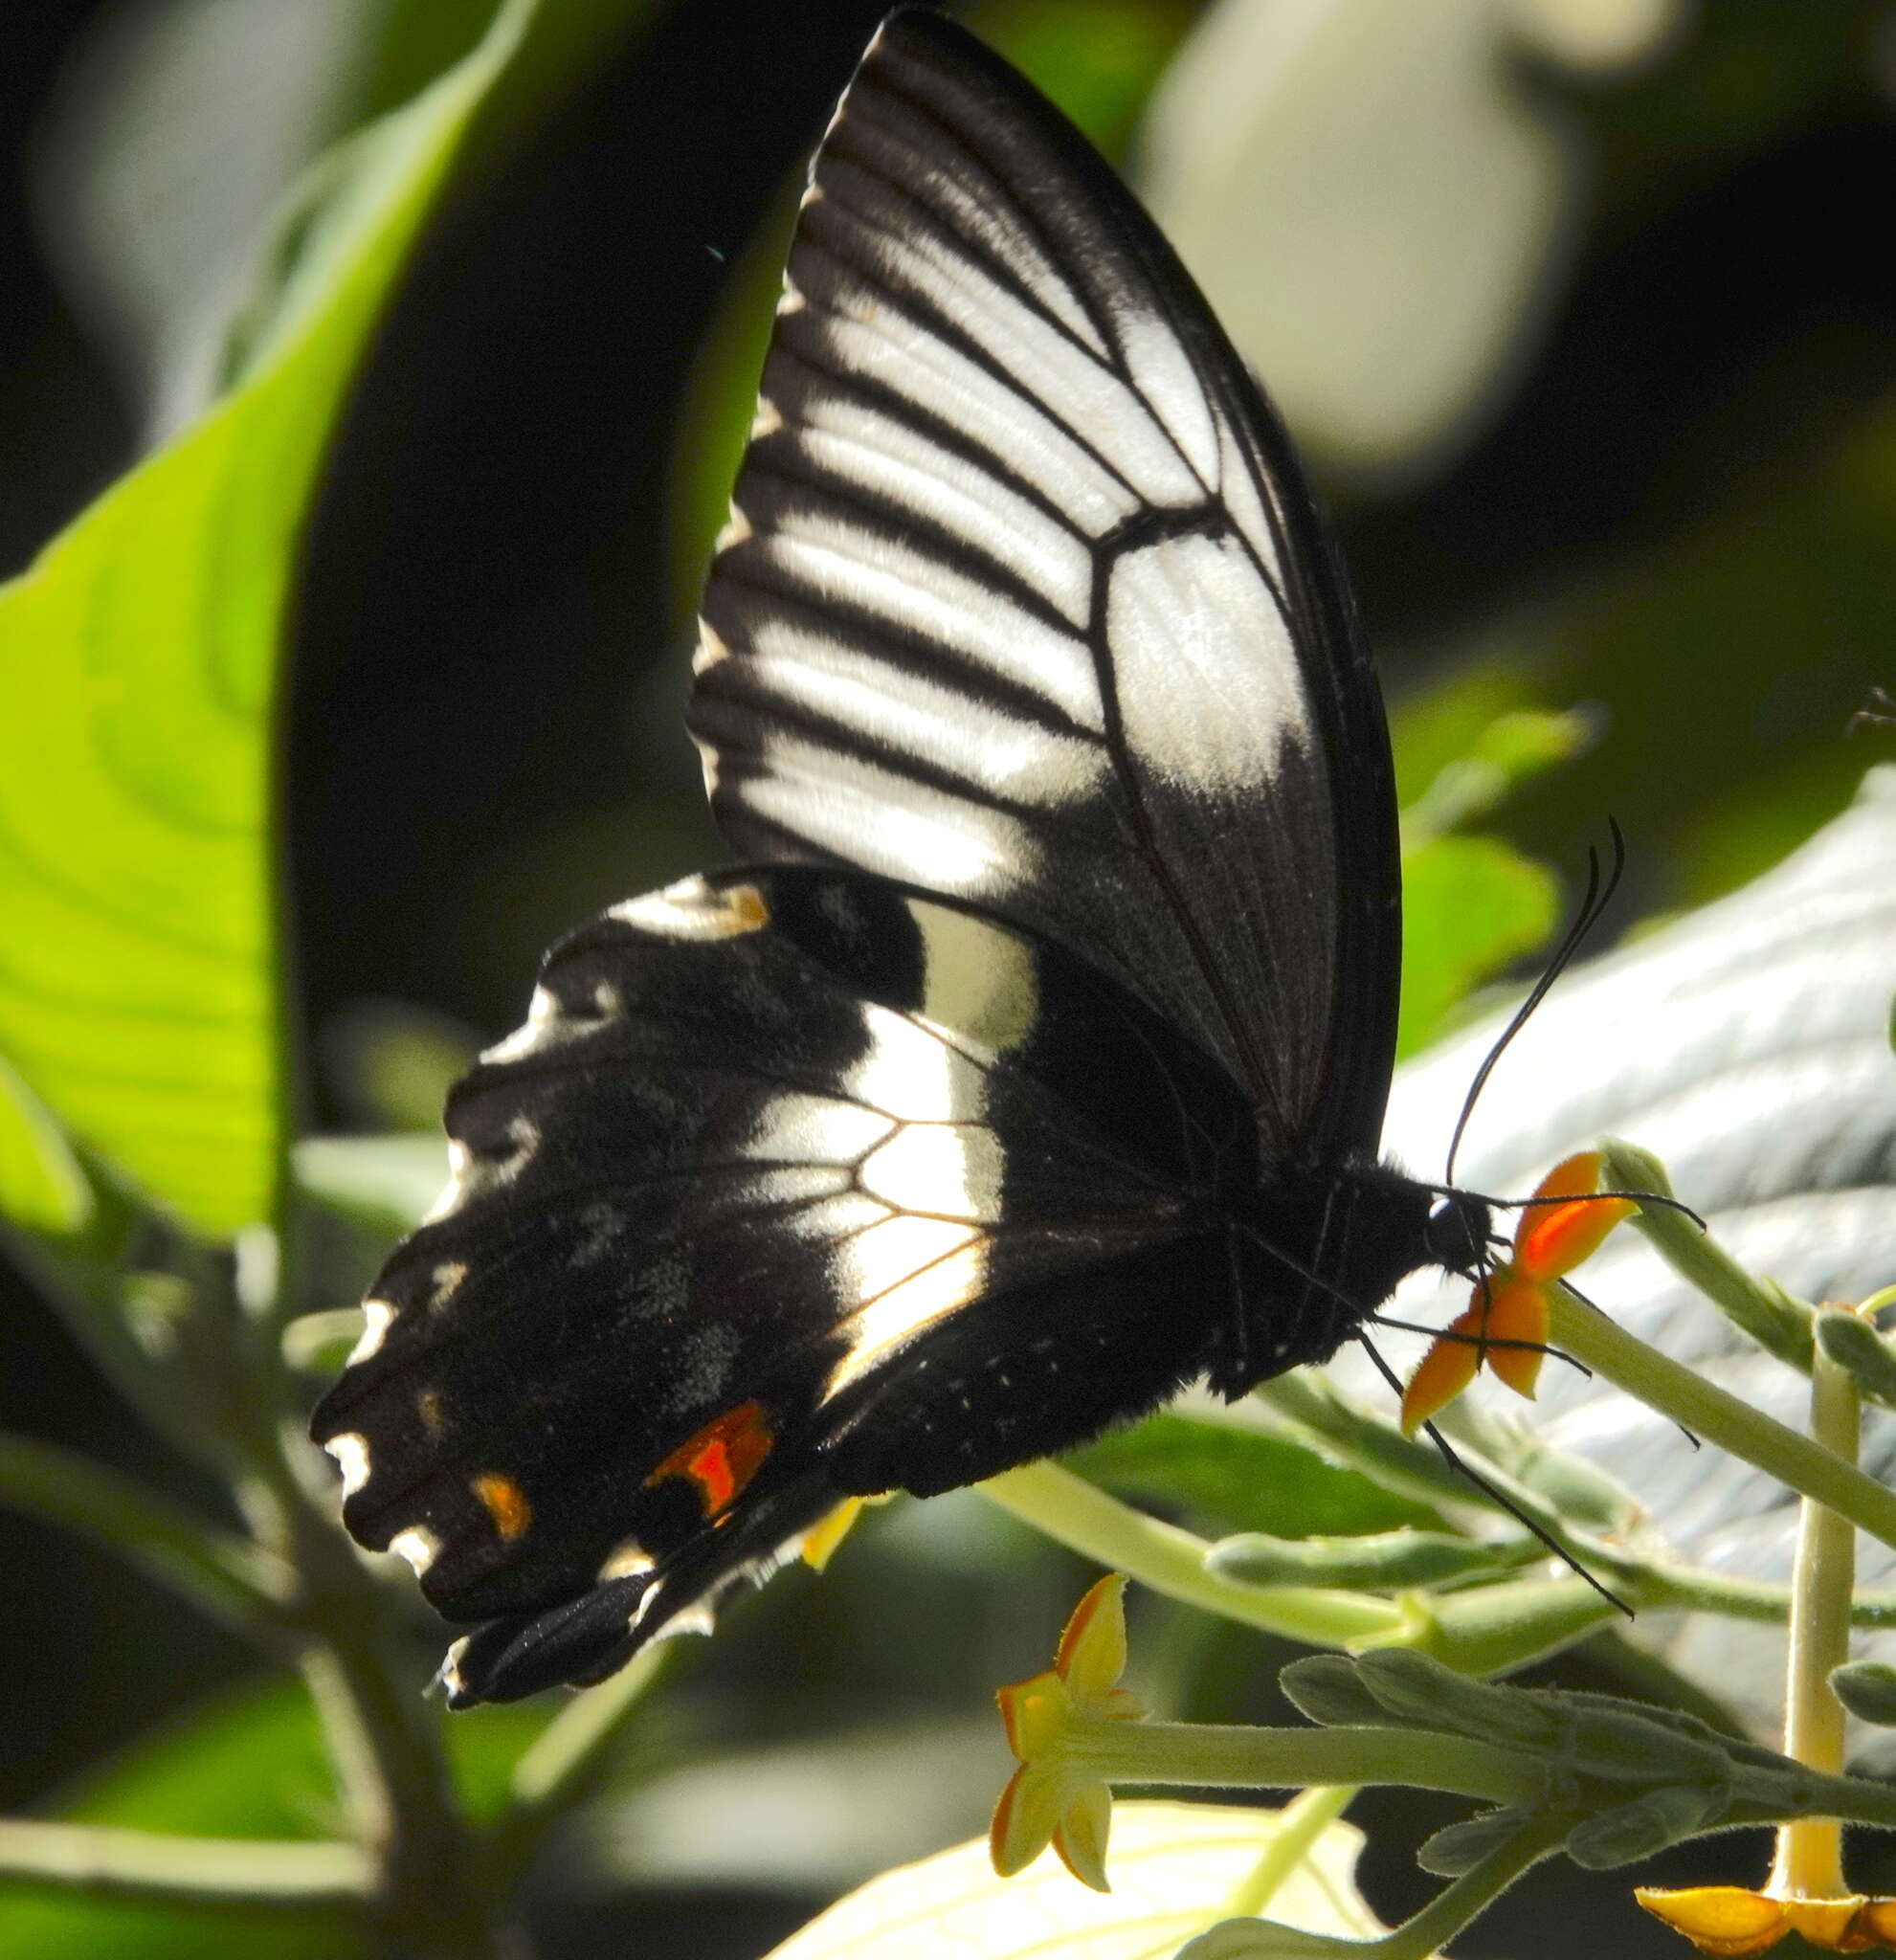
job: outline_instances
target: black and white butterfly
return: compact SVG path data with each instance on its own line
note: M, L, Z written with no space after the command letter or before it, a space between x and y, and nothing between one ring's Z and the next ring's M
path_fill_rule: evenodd
M365 1545L406 1552L443 1615L478 1626L443 1668L457 1705L603 1678L658 1633L697 1623L734 1578L760 1573L850 1494L943 1491L1083 1440L1201 1377L1225 1396L1333 1351L1419 1265L1478 1263L1490 1231L1484 1204L1413 1182L1375 1157L1394 1044L1399 943L1397 840L1384 711L1340 568L1284 434L1163 238L1082 137L1003 61L932 13L903 11L878 33L814 158L730 521L710 571L691 717L722 832L746 864L613 907L548 954L525 1026L487 1054L448 1101L454 1182L373 1289L365 1337L313 1425L345 1470L346 1524Z

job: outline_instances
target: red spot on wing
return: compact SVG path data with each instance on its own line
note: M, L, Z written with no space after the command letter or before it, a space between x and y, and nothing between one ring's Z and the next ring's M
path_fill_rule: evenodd
M715 1417L661 1460L643 1481L645 1488L674 1479L683 1479L696 1488L707 1520L725 1511L748 1483L770 1452L774 1439L771 1413L764 1403L751 1399Z

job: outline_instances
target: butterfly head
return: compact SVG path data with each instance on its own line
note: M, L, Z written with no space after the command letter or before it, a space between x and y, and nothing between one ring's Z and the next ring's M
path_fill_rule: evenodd
M1471 1278L1491 1264L1494 1234L1490 1202L1478 1194L1452 1190L1442 1191L1429 1214L1422 1236L1428 1261L1461 1277Z

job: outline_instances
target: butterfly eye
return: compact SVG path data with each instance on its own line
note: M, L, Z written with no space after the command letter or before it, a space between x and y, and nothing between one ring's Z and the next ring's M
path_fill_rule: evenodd
M1487 1262L1489 1243L1493 1236L1489 1208L1483 1200L1464 1193L1452 1192L1445 1195L1432 1208L1423 1237L1431 1260L1448 1271L1464 1276L1472 1274Z

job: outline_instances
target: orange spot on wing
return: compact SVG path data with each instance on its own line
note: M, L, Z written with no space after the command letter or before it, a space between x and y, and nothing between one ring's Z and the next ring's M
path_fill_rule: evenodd
M720 1515L745 1488L768 1457L774 1440L770 1413L765 1404L751 1399L714 1418L659 1462L643 1481L645 1488L678 1477L691 1483L698 1492L706 1519Z
M499 1536L509 1544L526 1530L532 1520L532 1509L517 1482L500 1472L482 1472L470 1479L470 1489L487 1512Z

